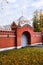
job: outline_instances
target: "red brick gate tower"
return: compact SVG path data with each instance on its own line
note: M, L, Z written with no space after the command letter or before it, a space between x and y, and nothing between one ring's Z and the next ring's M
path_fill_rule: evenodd
M17 31L16 32L16 43L15 43L17 47L18 48L27 46L31 45L40 44L39 42L42 42L41 33L40 32L38 33L34 32L34 31L33 27L29 24L28 23L29 21L25 18L22 16L21 16L18 21L19 21L18 25L15 26L15 23L13 26L13 30ZM26 38L28 38L27 39L26 45L25 43L21 42L23 41L22 37L24 34ZM26 41L26 39L25 39L24 38L24 42ZM21 26L22 23L23 26ZM25 24L24 25L24 23L25 23Z
M28 41L28 45L32 43L31 39L32 41L33 30L29 25L25 25L22 27L18 27L17 30L17 46L22 46L22 44L21 39L23 34L25 34L26 35L28 39L27 39ZM25 40L24 41L25 43ZM24 46L25 46L25 45L24 44Z
M16 32L16 45L18 48L30 45L34 42L32 42L33 33L34 35L33 29L28 23L27 25L27 20L22 17L21 18L20 16L19 21L18 25L17 25L13 23L12 30L15 30ZM25 41L26 40L27 42L27 44L22 44L23 39L22 41L22 35L26 35L25 36L27 39L27 41L25 38L24 43ZM22 26L19 24L23 23L24 25ZM29 21L28 20L28 22L29 22ZM24 24L24 23L25 23L26 24Z

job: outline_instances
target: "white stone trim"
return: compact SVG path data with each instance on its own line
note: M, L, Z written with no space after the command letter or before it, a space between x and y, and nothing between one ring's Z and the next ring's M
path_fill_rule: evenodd
M0 51L4 51L16 48L14 47L8 47L6 48L0 48Z
M22 47L20 46L13 46L15 47L10 47L4 48L0 48L0 52L3 51L4 51L17 48L18 49Z
M9 35L9 37L17 37L14 35Z
M0 35L0 37L3 37L1 38L6 37L7 37L7 35Z
M0 35L0 38L7 37L17 37L14 35Z
M33 46L38 44L42 44L42 42L38 43L31 44L31 46Z
M17 49L21 48L23 46L17 46Z

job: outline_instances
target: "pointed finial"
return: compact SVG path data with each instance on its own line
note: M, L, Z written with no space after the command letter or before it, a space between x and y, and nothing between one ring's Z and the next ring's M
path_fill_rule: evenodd
M22 9L22 17L23 15L23 7Z

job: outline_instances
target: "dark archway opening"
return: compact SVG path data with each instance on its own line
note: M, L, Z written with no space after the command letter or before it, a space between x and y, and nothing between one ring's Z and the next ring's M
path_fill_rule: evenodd
M28 31L24 31L26 32L23 32L21 40L22 47L25 47L30 45L31 43L31 36L29 32Z

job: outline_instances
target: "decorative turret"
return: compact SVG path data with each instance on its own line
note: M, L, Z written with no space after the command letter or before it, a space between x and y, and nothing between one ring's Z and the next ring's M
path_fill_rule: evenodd
M18 27L17 26L15 22L13 20L13 23L11 25L11 29L14 30Z

